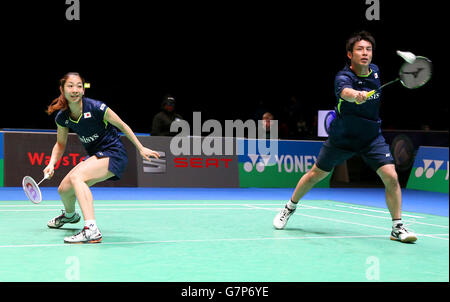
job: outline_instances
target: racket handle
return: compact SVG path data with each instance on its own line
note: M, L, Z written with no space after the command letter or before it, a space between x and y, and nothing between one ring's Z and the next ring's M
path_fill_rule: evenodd
M367 94L367 99L370 98L374 93L375 95L376 90L371 90L373 91L369 91ZM360 103L354 102L358 105L363 104L361 103Z
M367 98L369 98L373 95L375 94L376 90L373 90L369 92L368 91Z
M44 180L49 179L50 175L51 174L45 174L43 179L37 184L39 186Z
M370 98L373 94L374 96L375 92L378 92L376 90L372 90L367 93L367 98ZM363 103L356 103L357 105L361 105Z

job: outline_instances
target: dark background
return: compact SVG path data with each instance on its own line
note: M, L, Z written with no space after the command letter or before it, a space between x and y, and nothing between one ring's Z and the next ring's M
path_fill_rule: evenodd
M332 109L336 102L333 92L334 75L346 64L345 41L351 33L364 29L372 32L377 42L373 62L380 66L382 83L395 79L403 61L394 51L407 50L432 59L434 71L431 81L419 89L409 90L396 83L384 90L381 111L384 129L421 129L428 125L431 130L448 130L448 95L443 91L444 73L444 54L448 36L444 35L445 7L437 1L380 0L380 21L367 21L365 14L370 5L364 0L338 1L269 1L185 1L180 3L171 1L112 1L81 0L81 21L66 21L65 13L68 6L64 0L54 1L18 1L2 5L2 98L0 128L30 128L55 129L54 118L45 115L46 106L59 95L58 81L67 71L79 71L92 85L86 92L86 96L104 101L136 132L150 133L152 117L159 111L161 101L164 93L171 93L177 98L177 110L186 120L191 121L193 111L202 111L202 121L212 118L218 120L259 118L264 109L273 112L280 123L300 119L305 120L311 133L315 134L314 119L318 109ZM296 97L298 103L292 107L291 97Z

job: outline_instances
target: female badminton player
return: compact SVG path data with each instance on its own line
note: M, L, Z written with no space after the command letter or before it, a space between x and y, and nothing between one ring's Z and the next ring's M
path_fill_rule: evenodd
M64 178L58 187L58 191L64 206L62 214L50 220L47 224L49 228L59 228L68 223L77 223L81 218L79 214L75 212L75 203L77 199L83 215L85 225L83 229L75 235L63 238L65 243L98 243L102 241L102 235L96 223L93 204L93 197L89 187L106 179L116 180L120 179L126 167L128 160L126 151L119 137L116 127L125 134L130 141L135 145L142 157L148 160L152 157L160 158L158 153L145 147L141 144L128 125L121 120L118 115L105 104L99 101L84 97L84 79L77 73L72 72L65 75L60 81L60 89L61 95L49 105L47 111L49 115L58 110L55 120L57 125L57 140L53 148L48 166L44 169L44 173L53 176L55 164L59 161L65 150L69 129L77 134L88 154L86 158L71 170Z
M380 87L380 76L378 67L371 63L375 41L369 32L362 31L349 38L346 44L347 55L350 61L335 77L335 92L337 99L336 117L331 124L328 140L323 144L316 162L310 171L305 174L299 181L291 197L285 207L273 220L273 224L276 229L284 229L289 217L293 214L300 199L316 184L327 176L335 166L356 154L361 155L363 159L379 176L384 184L386 202L392 218L393 223L390 239L405 242L413 242L417 240L417 235L406 229L402 222L401 215L401 191L393 159L385 140L381 133L379 113L379 107L382 93L377 93L368 98L367 93Z

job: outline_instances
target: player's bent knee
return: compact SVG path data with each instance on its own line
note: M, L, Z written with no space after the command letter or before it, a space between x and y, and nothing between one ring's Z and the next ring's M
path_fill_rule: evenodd
M380 168L378 172L385 186L389 187L393 187L398 185L398 175L395 169L396 168L391 168L386 166L385 168Z
M327 177L330 172L325 171L319 168L318 168L315 164L310 172L312 173L315 180L320 181Z
M387 185L385 186L394 187L398 185L398 177L396 173L392 173L387 175L384 177L384 183Z
M308 174L304 175L307 177L307 181L311 183L315 184L327 177L327 175L331 172L327 172L318 168L318 167L314 165L312 169L306 173Z
M61 184L59 185L57 190L59 195L63 195L65 191L65 189L63 185Z
M57 191L60 196L68 195L72 194L73 190L73 187L69 181L63 181L58 187Z
M69 175L69 179L72 184L77 182L84 181L83 176L78 173L71 173L73 174Z

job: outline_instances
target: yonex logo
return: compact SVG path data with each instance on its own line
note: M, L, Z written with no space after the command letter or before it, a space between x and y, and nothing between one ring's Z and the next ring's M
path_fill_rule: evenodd
M276 166L279 173L299 173L297 172L305 173L309 171L317 160L316 156L310 155L292 155L288 154L284 155L275 155L272 157L269 155L249 154L250 161L245 162L243 167L246 172L252 172L254 166L259 173L263 172L267 166Z
M259 173L263 172L270 158L270 155L249 154L248 154L249 159L250 157L251 162L245 162L244 165L244 170L247 172L251 172L256 165L256 171L261 172ZM261 159L258 161L259 157Z
M418 178L423 176L425 173L425 177L429 179L432 178L445 161L441 160L437 160L423 159L424 167L418 167L415 172L415 176ZM448 178L448 161L447 164L447 172L446 181ZM433 162L434 164L434 168L430 166Z

